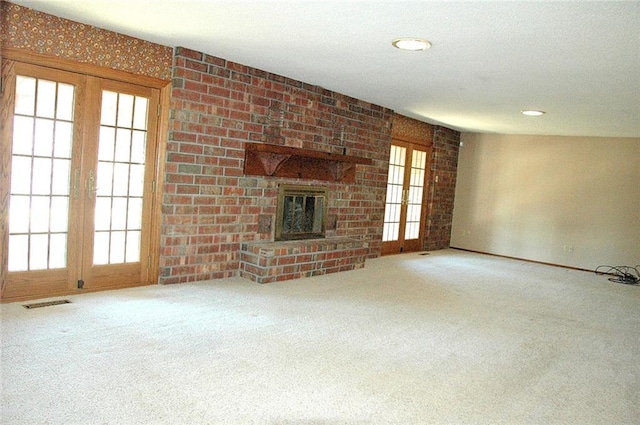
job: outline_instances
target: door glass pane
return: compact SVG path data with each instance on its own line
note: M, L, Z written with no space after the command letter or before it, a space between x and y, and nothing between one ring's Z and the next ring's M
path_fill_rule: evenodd
M140 236L141 232L145 161L148 99L143 97L103 90L98 157L94 245L94 264L115 264L140 261Z
M118 128L116 132L116 140L115 159L116 161L128 163L130 160L131 133L131 130Z
M53 120L37 118L35 124L35 133L34 154L37 156L51 156L53 149L54 127L54 122Z
M36 106L36 116L40 117L51 118L55 118L56 97L56 93L58 85L56 82L39 79L37 87Z
M104 232L96 231L94 234L94 257L93 259L94 265L103 265L109 263L109 248L109 238L110 234L108 231Z
M45 195L51 193L52 173L51 175L52 163L51 158L41 158L35 157L33 161L32 183L31 192L34 194Z
M49 268L61 268L65 267L66 261L66 257L65 253L67 252L67 238L62 234L51 234L50 241L50 246L51 248L49 260Z
M95 214L94 227L96 231L107 231L110 229L111 217L111 197L98 197L96 200Z
M50 220L50 231L53 233L63 233L67 232L68 228L68 200L66 196L54 196L51 200L51 204L50 211L51 209Z
M31 190L32 160L34 159L30 156L22 156L13 154L12 159L11 182L11 194L30 194Z
M140 259L140 243L141 231L127 231L126 234L126 262L138 262Z
M405 166L406 148L394 145L391 146L386 200L383 233L383 241L389 241L398 240L399 234L400 213L402 201L404 172Z
M74 90L74 86L68 84L64 84L60 83L58 87L56 117L59 120L72 120L73 118Z
M68 122L64 122L58 121L55 128L54 149L54 156L57 157L68 158L71 156L72 138L72 124Z
M99 152L98 156L100 161L112 161L114 156L115 142L115 128L105 126L101 126L100 131L99 148Z
M126 230L127 206L127 198L117 197L113 199L112 209L111 230Z
M29 211L30 207L30 196L21 196L15 195L11 197L10 214L10 224L9 229L11 234L28 234L30 218L28 214L25 214L25 211Z
M17 75L14 114L14 129L12 137L11 176L10 197L8 271L41 270L66 267L70 175L71 139L73 132L73 119L75 87L68 84Z
M142 97L137 97L135 103L135 107L133 124L133 128L138 129L146 130L148 103L147 99Z
M14 142L12 151L14 155L31 155L33 151L33 134L34 118L30 117L14 115L13 134L13 138Z
M419 150L413 150L412 154L410 178L409 187L407 197L407 214L404 240L418 239L420 232L420 223L422 208L423 188L424 184L426 161L426 152Z
M101 124L107 126L115 126L116 122L117 103L118 94L113 92L108 91L102 91L101 117Z
M8 271L25 271L29 270L29 264L28 260L29 256L29 236L26 234L10 234L9 241Z
M48 234L30 234L29 259L29 270L37 270L48 269Z
M112 264L124 263L125 257L125 245L126 241L125 237L126 233L123 231L112 231L110 235L111 238L110 249L109 263Z
M37 80L35 78L17 75L16 80L16 93L14 113L17 115L32 116L34 115L36 92L36 84Z
M53 167L51 187L51 191L53 195L69 195L69 186L68 182L70 174L71 161L67 159L53 159Z
M49 215L50 197L46 196L33 196L31 200L32 201L31 208L31 212L30 229L32 233L47 233L49 229Z

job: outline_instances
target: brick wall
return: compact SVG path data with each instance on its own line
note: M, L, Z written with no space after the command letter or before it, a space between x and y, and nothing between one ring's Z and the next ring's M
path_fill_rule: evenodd
M433 143L433 151L431 169L431 180L429 184L429 215L427 221L427 228L425 246L425 250L437 250L449 247L454 202L457 171L457 162L459 150L460 136L459 132L440 126L434 126ZM435 181L437 175L438 181Z
M327 232L327 237L342 236L365 240L368 244L367 257L377 257L380 250L393 111L301 82L183 48L177 48L174 55L173 84L165 174L160 267L160 283L175 283L233 276L238 272L240 242L273 240L273 230L261 233L265 218L273 220L276 210L278 183L325 185L330 190L328 215L336 228ZM373 159L373 166L357 166L356 183L348 185L328 182L243 176L244 143L248 141L255 143L274 143L286 146L340 153L345 148L347 154Z

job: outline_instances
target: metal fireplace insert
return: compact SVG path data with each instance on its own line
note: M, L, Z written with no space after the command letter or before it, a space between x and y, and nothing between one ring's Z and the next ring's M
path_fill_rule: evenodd
M325 238L325 225L328 206L327 199L328 190L322 187L287 185L281 185L279 189L275 231L275 241Z

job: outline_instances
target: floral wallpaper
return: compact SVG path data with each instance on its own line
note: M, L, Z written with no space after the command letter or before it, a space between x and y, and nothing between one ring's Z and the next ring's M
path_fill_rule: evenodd
M429 145L433 144L433 138L434 126L427 123L422 122L397 114L394 115L392 132L392 136L400 139Z
M27 50L37 53L91 64L167 80L171 78L173 48L160 45L95 27L61 18L3 1L0 6L1 41L4 47Z

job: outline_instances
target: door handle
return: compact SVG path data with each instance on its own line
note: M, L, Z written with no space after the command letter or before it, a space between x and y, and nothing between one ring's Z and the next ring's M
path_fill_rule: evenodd
M402 205L408 205L409 201L409 191L410 190L407 189L403 190L402 201Z
M74 171L73 186L73 190L72 188L73 194L73 199L78 199L80 191L80 171L81 170L77 169Z
M89 177L87 187L87 198L89 199L93 199L95 193L98 189L99 188L95 187L95 182L96 180L94 171L92 168L89 173Z

